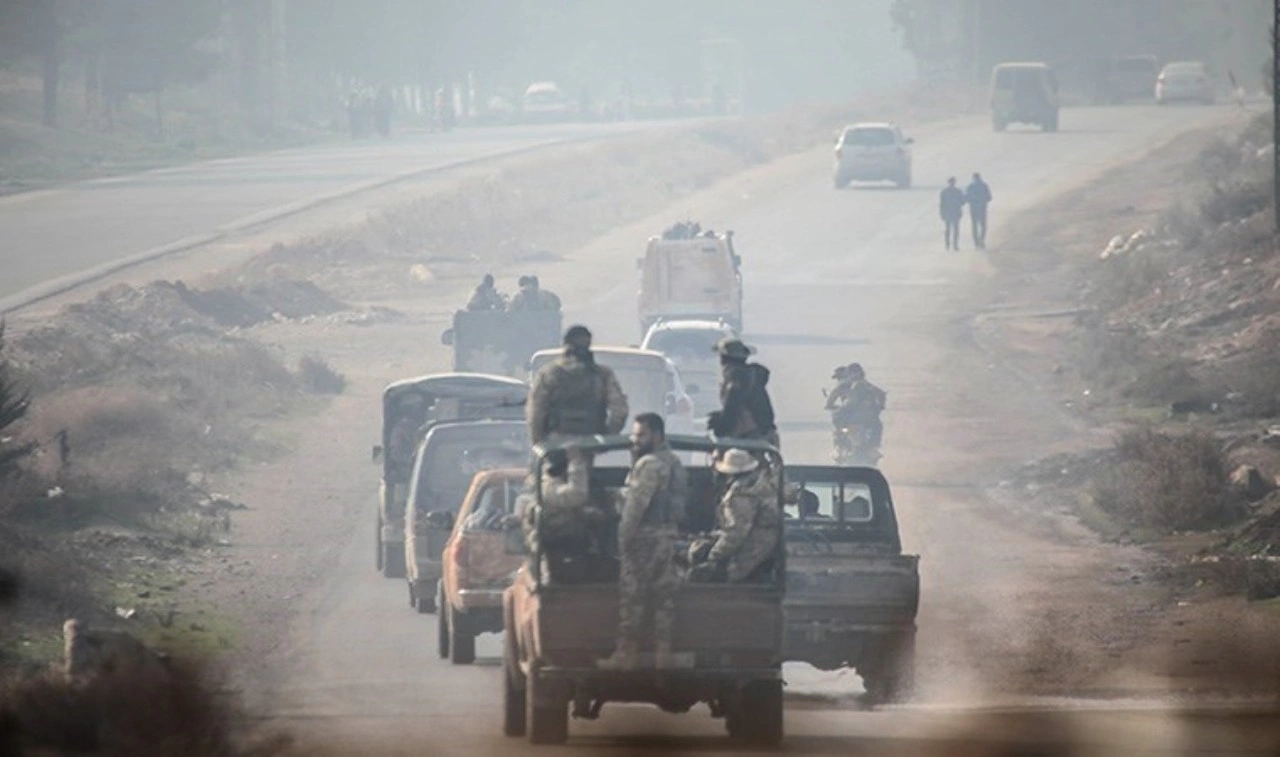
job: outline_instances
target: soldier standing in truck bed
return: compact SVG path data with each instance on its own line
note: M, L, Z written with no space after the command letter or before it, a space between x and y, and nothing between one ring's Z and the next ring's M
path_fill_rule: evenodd
M584 435L617 434L622 430L629 413L628 401L613 371L609 368L596 363L591 348L592 333L584 326L574 325L567 330L564 337L564 352L559 358L541 368L533 379L526 410L526 417L532 443L538 445L552 435Z

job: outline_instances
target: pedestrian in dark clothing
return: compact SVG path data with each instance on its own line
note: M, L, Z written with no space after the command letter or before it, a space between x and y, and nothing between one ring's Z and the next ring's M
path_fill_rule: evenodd
M963 214L963 207L966 201L964 192L956 186L956 177L949 177L947 187L943 189L940 195L940 214L944 224L944 240L946 248L958 250L959 227Z
M987 230L987 207L992 200L992 194L989 187L982 179L981 175L975 172L965 192L965 201L969 205L974 244L979 249L985 249L985 241Z

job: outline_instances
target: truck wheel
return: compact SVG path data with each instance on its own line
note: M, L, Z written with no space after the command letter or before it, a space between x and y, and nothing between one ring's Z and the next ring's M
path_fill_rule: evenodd
M390 544L380 541L379 548L381 556L379 561L383 576L387 578L406 578L406 562L403 544Z
M527 735L530 743L537 745L563 744L568 738L568 713L567 702L557 697L549 697L543 694L549 684L538 681L536 671L527 677L525 690Z
M431 597L420 595L415 596L413 605L415 610L421 614L429 614L437 611L437 601Z
M742 694L741 722L734 725L731 731L740 731L736 734L752 745L767 746L776 746L781 743L783 736L783 701L782 682L774 680L755 681L747 685Z
M475 663L475 643L476 637L469 627L466 617L456 612L451 604L444 604L438 614L443 617L447 616L449 631L449 658L451 663L455 665L463 665Z
M451 650L450 633L448 622L447 613L443 611L437 611L437 648L439 659L449 659Z
M509 608L504 607L504 653L503 657L504 679L504 712L503 733L509 737L520 737L526 734L526 687L519 665L518 643L514 626Z
M874 704L893 704L908 701L913 696L915 688L915 631L911 630L896 635L887 641L880 655L881 663L865 677L864 683L868 694Z

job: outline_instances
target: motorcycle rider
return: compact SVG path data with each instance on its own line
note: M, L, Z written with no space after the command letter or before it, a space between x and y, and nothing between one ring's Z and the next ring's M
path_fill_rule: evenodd
M837 430L849 426L864 430L866 444L878 450L881 443L883 427L880 415L885 406L887 394L866 379L864 370L858 362L836 368L832 376L838 383L827 398L826 409L832 413L833 423Z

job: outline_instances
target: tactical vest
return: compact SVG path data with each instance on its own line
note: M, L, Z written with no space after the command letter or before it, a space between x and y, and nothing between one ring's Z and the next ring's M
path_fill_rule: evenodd
M552 390L549 397L548 420L548 432L569 435L588 435L603 434L605 430L607 407L607 391L605 374L595 364L585 364L576 369L558 364L554 367L555 372Z
M683 516L687 500L687 482L682 481L679 475L681 468L674 460L665 460L668 467L666 480L655 495L641 518L642 526L651 527L676 526Z

